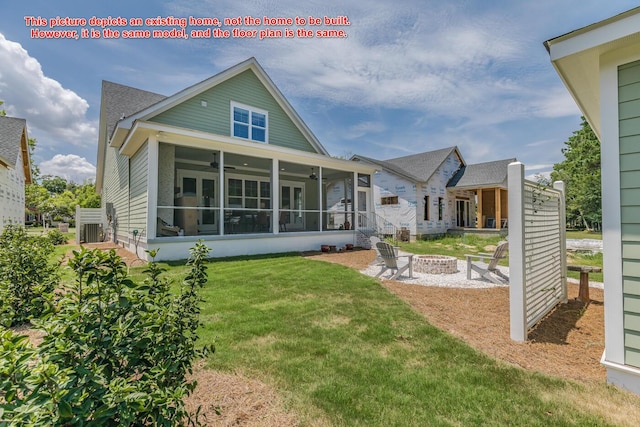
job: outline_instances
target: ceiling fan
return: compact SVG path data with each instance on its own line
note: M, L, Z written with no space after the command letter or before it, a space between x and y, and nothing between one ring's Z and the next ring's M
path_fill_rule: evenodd
M315 168L310 168L312 169L312 173L309 176L309 178L313 180L317 180L318 178L318 177L315 172L314 169Z
M215 169L219 169L219 163L217 162L217 158L216 153L213 153L213 160L210 164L211 168ZM232 170L236 168L233 166L224 166L224 169L227 170Z

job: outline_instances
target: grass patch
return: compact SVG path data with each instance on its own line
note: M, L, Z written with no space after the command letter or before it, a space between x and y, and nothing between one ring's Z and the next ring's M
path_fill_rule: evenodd
M574 253L569 253L567 257L567 264L582 265L593 266L603 268L603 253L576 252ZM598 273L589 273L589 281L603 282L603 272ZM570 271L566 275L572 278L579 279L580 272Z
M480 253L492 253L500 241L508 240L506 237L496 236L480 236L472 234L458 236L444 236L440 238L429 240L419 240L411 242L403 242L399 243L400 248L405 251L416 254L427 254L451 256L455 257L459 259L466 260L465 254L474 255ZM500 265L508 266L508 257L500 261Z
M216 353L209 359L209 367L229 372L243 372L275 386L289 406L301 417L303 425L368 426L479 425L612 425L601 412L582 407L576 395L587 392L576 384L534 374L494 361L433 326L374 280L345 267L289 255L273 258L251 258L217 261L209 265L209 281L202 293L206 301L202 306L200 340L204 343L216 342ZM622 394L615 392L611 404ZM173 266L171 270L181 270L185 267Z
M581 230L566 230L566 239L593 239L602 240L602 232L592 232Z

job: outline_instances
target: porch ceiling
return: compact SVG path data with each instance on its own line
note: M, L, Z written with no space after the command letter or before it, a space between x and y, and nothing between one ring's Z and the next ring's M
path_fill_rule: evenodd
M270 171L272 162L271 159L229 152L224 152L224 165L233 167L239 170L244 169ZM209 150L185 146L176 145L175 152L176 162L181 163L195 164L205 166L209 164L213 159L213 153L217 153L217 160L219 163L221 159L219 150ZM306 177L310 175L312 171L319 175L319 167L314 165L310 162L304 163L304 159L299 163L280 161L280 171L293 175L297 175ZM340 179L344 176L345 171L337 170L324 167L322 172L323 178L332 179Z

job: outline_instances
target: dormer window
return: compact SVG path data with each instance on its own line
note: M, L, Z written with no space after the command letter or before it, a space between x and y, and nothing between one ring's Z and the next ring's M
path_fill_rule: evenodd
M232 136L249 140L266 143L267 142L267 132L268 112L263 110L237 103L232 102L231 106L232 116Z

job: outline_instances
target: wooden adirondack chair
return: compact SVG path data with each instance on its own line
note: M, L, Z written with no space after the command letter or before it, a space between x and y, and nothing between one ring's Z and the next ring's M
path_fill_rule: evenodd
M499 243L493 254L482 253L475 255L465 255L467 260L467 279L471 280L472 270L477 272L480 276L497 284L503 284L508 283L509 278L500 271L497 266L500 259L505 258L508 247L508 242L504 241ZM484 261L488 258L488 262Z
M382 242L380 241L382 240L375 236L371 236L370 239L371 244L371 248L375 250L376 252L376 258L372 263L372 264L379 265L383 263L383 261L379 251L377 247L377 243Z
M393 246L385 242L377 242L376 245L382 259L381 270L375 277L380 277L386 270L395 270L395 273L389 278L393 280L397 279L404 271L409 270L409 278L412 278L412 272L413 274L412 265L413 255L396 255L396 252ZM407 258L407 263L401 266L398 263L399 258Z

